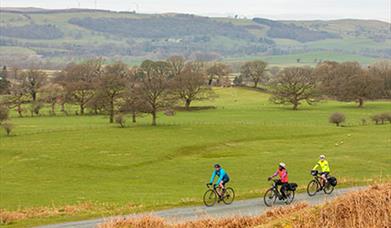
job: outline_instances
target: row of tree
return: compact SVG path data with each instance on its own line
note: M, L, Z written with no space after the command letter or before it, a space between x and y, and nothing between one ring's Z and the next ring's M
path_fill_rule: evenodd
M76 114L84 115L87 108L96 114L101 113L108 113L109 121L113 122L115 113L131 113L135 122L138 113L149 113L152 117L152 124L156 126L156 116L159 111L170 110L182 100L186 110L190 109L191 103L195 100L211 99L216 96L210 86L215 85L232 85L229 77L232 68L223 63L207 63L195 61L187 61L179 56L174 56L164 61L156 61L146 60L138 67L129 68L126 64L120 62L104 65L102 59L94 59L78 64L72 63L55 75L50 77L43 71L36 69L31 69L22 71L15 69L9 70L4 67L0 77L0 91L3 96L3 103L10 109L15 109L22 116L27 103L29 103L31 115L37 115L45 102L51 105L51 113L55 114L57 104L61 105L61 110L65 113L65 104L77 105L79 109ZM367 99L391 99L391 63L385 61L374 64L366 68L355 62L340 63L327 61L319 64L314 68L306 67L289 67L282 69L274 67L268 68L266 62L256 60L244 63L240 68L240 75L236 77L233 83L241 86L250 85L256 88L260 86L272 94L271 101L277 104L290 104L296 110L303 101L312 104L326 97L343 101L357 101L361 108Z
M358 62L346 62L342 63L327 61L318 64L315 68L307 67L289 67L282 69L273 67L267 70L267 64L262 61L252 61L244 64L241 68L241 73L239 77L234 80L238 84L243 84L243 81L251 81L252 85L257 88L260 83L272 94L271 101L277 104L291 104L295 111L302 102L306 102L312 104L324 98L329 98L341 101L357 101L359 108L363 106L365 100L378 99L391 99L391 61L382 61L364 68Z
M105 65L101 59L90 60L79 64L70 64L53 77L49 77L44 71L33 69L23 71L3 69L2 76L0 82L0 88L3 94L3 102L10 109L15 109L21 117L28 102L31 106L31 115L38 114L44 103L49 103L51 107L51 113L55 114L57 104L61 104L61 110L65 112L65 104L77 105L80 109L76 114L84 115L87 107L95 113L108 113L110 122L114 122L114 116L117 112L126 113L132 113L134 122L138 113L149 113L152 117L152 124L156 126L156 116L159 111L172 109L181 100L185 105L185 109L189 110L192 102L196 100L210 99L215 96L210 86L212 80L219 81L220 69L216 65L206 68L205 64L200 62L186 62L182 57L174 56L165 61L156 61L146 60L139 67L131 68L121 62Z

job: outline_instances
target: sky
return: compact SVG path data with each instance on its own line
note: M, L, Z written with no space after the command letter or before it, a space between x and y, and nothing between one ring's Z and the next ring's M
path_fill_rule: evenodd
M55 9L74 8L88 8L107 9L117 11L131 11L135 10L141 13L165 13L169 12L186 13L208 16L232 16L237 15L250 18L255 17L263 17L273 19L294 19L298 20L317 19L340 19L344 18L367 19L376 19L391 22L391 0L62 0L0 0L1 7L35 7Z

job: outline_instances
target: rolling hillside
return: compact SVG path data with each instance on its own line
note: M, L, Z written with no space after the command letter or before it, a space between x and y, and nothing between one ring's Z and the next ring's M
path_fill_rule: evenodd
M275 21L261 18L247 19L223 18L212 18L181 14L137 14L133 12L117 12L98 10L77 9L61 10L47 10L35 8L2 8L0 20L0 57L2 65L22 65L27 62L38 61L46 63L50 68L56 68L69 61L76 61L95 56L103 56L109 59L122 59L131 64L138 64L142 58L163 58L175 54L180 54L189 58L205 60L227 59L241 61L245 59L259 57L266 59L275 58L284 60L284 64L314 64L323 60L355 60L365 63L370 63L379 58L391 58L391 39L390 24L385 22L365 20L305 21Z

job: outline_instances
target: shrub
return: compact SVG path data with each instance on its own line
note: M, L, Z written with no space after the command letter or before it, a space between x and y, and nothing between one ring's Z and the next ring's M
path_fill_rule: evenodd
M345 115L343 113L335 112L337 113L333 113L329 118L329 122L335 124L337 125L335 126L340 126L341 123L345 122Z
M3 121L7 120L9 116L9 111L7 107L2 105L0 105L0 124Z
M387 121L391 123L391 112L386 112L382 113L371 116L371 118L375 123L376 124L385 124L386 121L387 123Z
M121 128L124 128L125 126L126 120L124 115L122 114L117 114L115 117L115 122L120 125Z
M378 124L382 122L382 118L381 115L377 114L372 116L371 117L372 121L376 122L374 123L377 124ZM384 124L384 121L383 122Z
M381 113L380 115L382 123L385 123L387 121L391 123L391 112L384 112L386 113Z
M3 122L1 125L3 129L4 129L7 136L8 136L12 133L13 127L13 126L10 122L6 121L7 122Z

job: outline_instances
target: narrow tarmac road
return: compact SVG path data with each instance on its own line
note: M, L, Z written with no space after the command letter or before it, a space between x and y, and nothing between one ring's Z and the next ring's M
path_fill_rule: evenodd
M89 228L96 227L100 224L115 219L133 218L147 215L164 218L171 222L177 223L192 220L202 219L207 217L212 218L221 218L235 215L244 216L252 216L261 214L271 208L265 206L262 198L256 198L252 199L236 201L229 205L218 204L213 207L198 206L174 208L170 209L146 213L134 214L123 216L108 217L96 219L82 221L48 225L38 227L41 228ZM330 195L325 195L322 191L313 197L309 197L306 193L301 193L296 195L294 202L306 202L312 205L320 204L337 196L353 191L359 190L366 187L350 187L352 188L337 189ZM281 201L276 204L278 205L284 205Z

